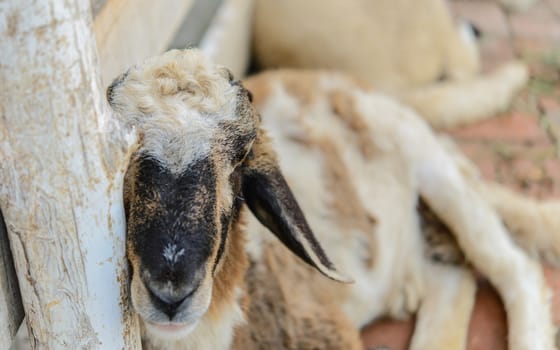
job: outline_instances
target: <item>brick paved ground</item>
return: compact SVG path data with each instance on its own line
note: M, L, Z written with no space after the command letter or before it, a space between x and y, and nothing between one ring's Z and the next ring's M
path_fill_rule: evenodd
M558 157L560 148L560 0L542 0L535 6L525 13L507 14L492 0L455 0L450 2L455 14L472 22L482 30L481 47L482 61L485 70L491 69L510 59L516 58L524 60L530 67L531 79L527 87L516 100L510 112L500 117L465 127L449 131L461 145L466 154L478 164L484 176L508 185L530 195L541 198L560 198L560 162Z
M510 111L499 117L468 126L445 131L452 135L464 151L479 167L484 177L495 180L530 196L546 199L551 198L560 199L560 0L542 0L535 6L525 13L507 13L493 0L449 0L453 12L457 17L467 19L476 25L483 33L480 41L483 69L487 71L497 67L505 61L517 58L526 62L530 66L531 77L528 85L515 101ZM505 350L507 330L505 316L500 302L492 288L484 281L480 286L470 330L468 350ZM382 321L364 330L363 337L367 348L384 345L393 350L403 350L407 349L413 327L413 322ZM546 278L555 291L553 306L556 323L560 325L560 272L545 267Z

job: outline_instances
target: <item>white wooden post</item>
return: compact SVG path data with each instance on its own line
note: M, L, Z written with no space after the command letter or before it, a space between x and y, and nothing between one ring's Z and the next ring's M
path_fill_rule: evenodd
M124 239L125 227L122 205L122 179L132 137L123 132L112 118L100 86L99 71L89 1L45 0L0 0L0 204L6 223L28 325L31 344L36 349L140 349L138 326L128 307L127 292L127 270Z

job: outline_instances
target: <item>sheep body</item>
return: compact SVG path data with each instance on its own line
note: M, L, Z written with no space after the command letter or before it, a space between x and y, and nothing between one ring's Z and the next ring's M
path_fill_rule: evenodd
M263 116L264 127L270 131L284 172L319 240L340 270L350 274L356 283L346 286L318 287L333 293L324 299L339 306L357 330L382 314L400 318L419 311L419 321L412 340L411 349L459 349L464 348L475 289L474 278L471 269L434 263L425 253L428 248L423 240L417 207L419 197L423 198L455 235L469 262L490 279L504 299L510 327L509 349L552 349L553 330L549 308L549 296L539 266L514 244L493 207L497 192L484 192L476 187L487 187L476 175L463 173L456 156L443 145L417 115L387 97L360 88L351 80L335 73L291 71L266 73L244 82L253 93L255 106ZM547 235L539 243L526 226L524 247L557 256L558 238L553 224L543 223ZM518 198L518 210L509 214L498 208L507 224L517 222L536 223L519 209L530 207L525 199ZM268 236L255 223L248 226L251 258L267 260L255 252L255 243ZM502 194L515 195L501 187ZM322 306L329 304L316 296ZM541 214L547 210L535 209ZM518 239L520 231L513 233Z

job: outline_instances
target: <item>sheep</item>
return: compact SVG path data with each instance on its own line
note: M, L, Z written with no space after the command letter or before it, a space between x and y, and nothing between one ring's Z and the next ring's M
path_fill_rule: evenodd
M455 24L444 0L308 0L304 2L293 0L256 0L253 30L254 57L261 68L316 68L340 70L360 78L384 92L390 94L414 109L434 126L447 127L468 123L492 116L507 109L515 95L528 82L528 71L525 65L516 61L509 62L488 74L480 75L480 59L473 27L465 23Z
M113 82L107 91L107 99L118 117L138 132L141 140L125 176L124 198L127 221L127 254L131 268L130 292L132 304L142 323L143 349L361 349L359 328L381 316L403 317L418 314L411 349L464 349L476 285L471 265L443 263L432 260L431 248L423 237L419 201L450 231L469 263L490 279L503 299L508 316L510 350L553 349L553 329L549 307L549 294L538 263L522 249L556 259L560 245L556 231L530 240L530 220L509 233L488 198L494 198L495 187L485 187L464 158L435 136L426 123L411 110L343 75L326 72L281 71L262 74L240 83L225 68L212 64L194 49L182 51L174 50L133 67ZM552 212L549 218L547 225L559 224ZM503 210L505 225L512 220L508 211ZM524 206L523 198L518 198L519 208Z

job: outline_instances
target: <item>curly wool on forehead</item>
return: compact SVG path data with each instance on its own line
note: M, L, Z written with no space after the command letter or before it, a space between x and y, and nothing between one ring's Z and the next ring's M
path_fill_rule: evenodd
M223 122L234 123L239 128L246 124L251 124L251 120L245 118L237 112L239 100L239 85L231 83L232 77L228 70L211 62L195 49L172 50L132 68L121 78L116 80L116 85L112 88L110 102L126 124L133 126L144 135L140 151L156 159L174 173L179 173L185 169L194 161L211 155L213 142L220 138L236 138L235 133L223 127Z
M123 90L124 94L130 99L130 103L136 105L141 112L147 114L159 114L174 115L181 114L187 108L202 114L224 114L236 90L230 83L231 77L229 71L223 67L215 65L197 50L193 49L186 50L171 50L160 56L148 60L138 66L133 67L128 73Z

